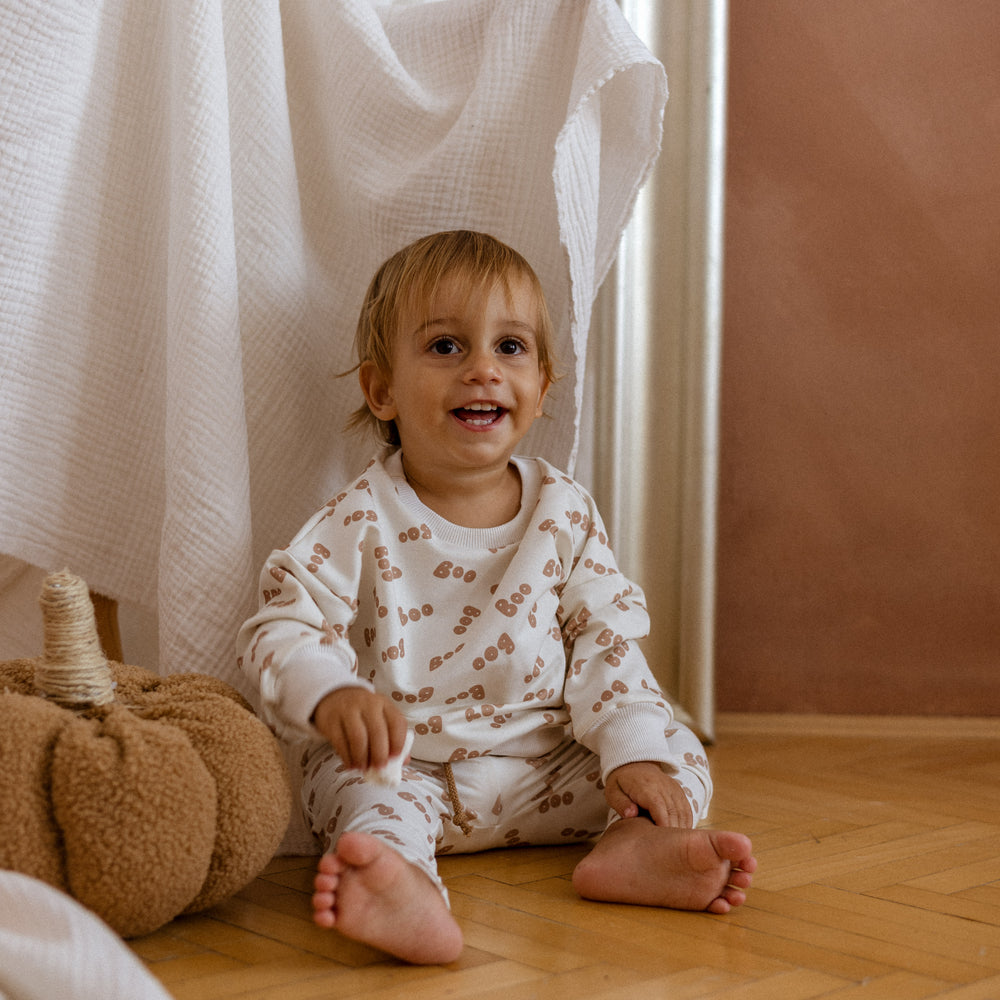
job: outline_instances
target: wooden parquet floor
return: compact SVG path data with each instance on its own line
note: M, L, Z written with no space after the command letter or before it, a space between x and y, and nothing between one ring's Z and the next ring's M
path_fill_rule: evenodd
M639 998L725 998L729 1000L796 1000L800 998L1000 1000L1000 719L935 720L746 716L723 716L711 754L716 790L710 826L741 830L753 837L760 868L748 904L724 917L580 901L568 879L583 849L529 848L442 859L442 868L467 944L459 961L444 967L410 967L311 925L308 894L314 859L278 858L245 891L206 914L180 919L131 945L177 1000L349 998L482 998L486 1000L635 1000Z

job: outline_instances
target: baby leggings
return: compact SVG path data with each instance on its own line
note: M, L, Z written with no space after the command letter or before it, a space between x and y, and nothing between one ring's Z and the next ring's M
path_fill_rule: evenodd
M434 857L441 854L474 852L500 847L581 842L601 834L618 815L607 808L597 755L570 739L542 758L483 756L446 765L412 760L403 768L403 781L392 789L366 780L359 771L347 769L328 743L319 747L303 761L302 799L308 822L327 852L344 832L359 831L379 837L401 853L407 861L424 871L444 893ZM685 761L675 775L687 792L696 824L706 813L712 787L702 745L691 731L675 721L668 736L673 759Z

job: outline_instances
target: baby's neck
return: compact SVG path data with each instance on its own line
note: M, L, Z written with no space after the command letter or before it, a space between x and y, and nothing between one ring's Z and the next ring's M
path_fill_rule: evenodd
M423 477L409 468L403 455L403 468L408 482L423 504L451 523L468 528L490 528L506 524L517 516L521 504L521 478L516 466L510 461L503 470L467 474L461 477L436 480Z

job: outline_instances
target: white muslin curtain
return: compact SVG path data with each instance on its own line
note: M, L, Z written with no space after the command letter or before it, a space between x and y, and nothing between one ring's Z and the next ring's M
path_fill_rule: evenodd
M345 418L361 402L353 379L335 377L348 368L356 311L373 270L388 254L428 231L457 227L488 230L520 249L536 267L551 302L564 376L528 446L572 472L577 447L584 358L592 305L640 188L658 154L667 87L663 68L636 37L614 0L447 0L379 5L366 0L24 0L0 0L0 551L9 567L71 568L97 590L148 611L158 624L158 668L162 673L195 670L217 675L253 698L234 661L234 632L252 607L258 566L374 452L374 442L343 433Z

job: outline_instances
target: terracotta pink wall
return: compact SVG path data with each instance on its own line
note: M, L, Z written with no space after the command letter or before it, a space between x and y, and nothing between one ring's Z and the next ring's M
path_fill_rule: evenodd
M1000 4L993 0L738 0L730 4L730 68L717 637L718 703L722 710L1000 714Z

